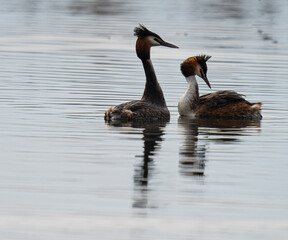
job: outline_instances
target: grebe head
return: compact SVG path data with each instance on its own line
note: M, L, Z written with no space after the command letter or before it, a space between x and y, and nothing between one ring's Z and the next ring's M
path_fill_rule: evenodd
M202 55L198 55L200 56L196 56L188 58L181 64L181 71L182 73L186 78L190 76L194 76L196 75L203 79L210 89L211 87L207 77L207 68L206 61L208 61L211 57L212 56Z
M145 26L140 24L139 27L135 27L134 31L134 35L138 37L136 44L136 48L137 56L141 59L149 59L150 57L150 48L153 46L164 46L172 48L178 48L178 47L165 41L157 34L148 30Z

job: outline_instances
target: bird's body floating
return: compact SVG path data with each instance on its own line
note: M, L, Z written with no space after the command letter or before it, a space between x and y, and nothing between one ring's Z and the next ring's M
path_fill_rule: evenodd
M243 95L237 93L233 91L219 91L199 96L199 90L195 75L197 75L205 81L207 85L211 88L210 84L207 78L207 67L206 63L210 58L210 56L201 55L203 56L196 56L186 59L181 65L181 71L187 80L188 86L186 92L181 98L178 104L178 111L181 116L190 116L204 118L214 118L237 119L262 119L261 110L261 103L251 103L244 99Z
M141 59L144 69L146 77L146 83L144 92L141 100L132 101L118 105L114 107L110 107L105 114L105 121L124 120L128 121L133 120L164 120L168 121L170 118L170 114L165 101L164 95L160 86L157 80L156 76L150 57L150 50L152 46L164 46L172 48L179 48L176 46L166 42L158 35L150 31L142 25L134 29L134 35L138 37L136 43L136 50L137 56Z

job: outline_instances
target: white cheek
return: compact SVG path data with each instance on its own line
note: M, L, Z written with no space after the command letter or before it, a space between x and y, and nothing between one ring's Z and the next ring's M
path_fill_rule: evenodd
M160 45L157 41L156 42L154 38L155 37L149 36L149 38L148 38L150 42L151 46L159 46Z
M201 74L201 68L198 64L196 71L197 76L202 77Z

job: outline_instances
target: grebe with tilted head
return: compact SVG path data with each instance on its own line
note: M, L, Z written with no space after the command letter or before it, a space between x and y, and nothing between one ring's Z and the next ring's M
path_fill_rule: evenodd
M114 107L110 107L105 114L105 121L122 120L170 120L170 115L162 90L157 80L152 63L150 57L150 48L154 46L164 46L172 48L179 48L176 46L166 42L158 35L150 31L142 25L134 29L134 35L138 37L136 44L136 50L137 56L141 59L144 69L146 77L146 83L144 92L141 100L132 101L118 105Z
M227 91L219 91L199 96L198 84L195 77L196 75L203 79L210 89L211 87L207 77L207 68L206 61L210 59L212 56L200 55L186 59L181 65L181 72L185 77L188 84L187 90L178 103L178 111L181 116L190 116L204 118L214 118L237 119L262 119L261 110L261 103L251 103L242 97L244 96L233 91L225 90Z

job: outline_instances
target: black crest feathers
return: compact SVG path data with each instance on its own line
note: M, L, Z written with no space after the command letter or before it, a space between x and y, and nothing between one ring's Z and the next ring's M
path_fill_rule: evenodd
M138 37L153 36L161 39L161 37L155 33L150 31L150 30L147 29L144 25L140 24L139 23L139 27L135 27L134 30L134 35Z
M207 73L207 68L206 61L208 61L211 57L212 56L204 55L198 55L200 56L196 56L196 59L197 61L201 66L205 74Z
M200 56L196 56L197 61L199 62L204 61L204 62L208 61L211 57L212 56L204 55L198 55Z

